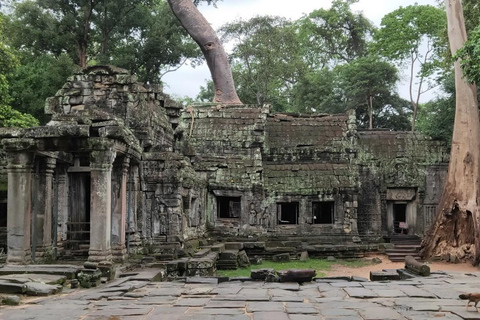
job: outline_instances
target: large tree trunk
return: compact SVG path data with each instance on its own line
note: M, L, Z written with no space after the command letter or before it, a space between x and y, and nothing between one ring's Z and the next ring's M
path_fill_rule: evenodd
M167 0L174 14L188 33L200 47L205 57L210 70L215 88L215 93L214 102L228 104L242 104L236 92L230 67L227 56L221 42L208 22L198 10L191 0Z
M437 216L427 236L425 237L422 250L424 258L435 256L445 257L452 254L462 259L471 259L475 266L479 263L480 255L480 239L479 228L480 214L479 210L480 156L480 140L479 117L477 102L476 86L466 83L462 77L462 72L458 60L455 64L456 110L449 168L443 195L437 211ZM467 38L465 28L461 0L446 0L448 27L448 35L452 54L462 47Z

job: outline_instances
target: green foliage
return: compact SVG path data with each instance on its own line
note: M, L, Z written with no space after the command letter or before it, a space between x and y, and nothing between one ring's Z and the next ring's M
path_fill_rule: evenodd
M227 24L220 29L224 41L234 40L236 44L232 54L230 55L233 74L239 97L245 104L257 104L272 103L276 111L288 109L292 86L296 83L297 79L304 69L304 65L301 57L295 29L291 22L281 17L259 16L246 21L242 20Z
M412 130L414 130L420 97L427 89L431 89L436 86L432 78L443 67L442 60L444 56L446 42L444 32L446 25L446 15L444 11L429 5L420 5L416 4L412 6L402 7L384 16L381 23L381 27L375 35L375 41L372 46L374 51L401 66L408 66L410 86L410 101L413 110L412 125ZM417 67L419 71L415 73Z
M375 29L368 19L361 13L353 13L350 7L353 4L358 2L358 0L334 0L330 9L319 9L314 11L308 15L297 21L299 28L299 37L303 55L311 67L322 67L330 63L347 62L367 54L368 41Z
M198 94L196 98L196 101L203 102L212 102L214 97L214 85L212 80L207 80L205 86L201 86L200 88L200 92Z
M22 57L22 63L9 78L12 100L11 104L15 109L25 113L29 113L38 118L43 125L47 122L48 118L44 113L45 99L54 95L63 85L68 77L75 72L78 68L67 54L62 54L57 57L45 54L42 54L37 57L32 57L29 55Z
M142 81L158 81L169 66L174 66L182 63L188 58L196 58L201 54L173 15L165 1L161 0L112 0L90 1L79 0L69 1L48 0L20 1L10 17L8 33L12 46L27 52L33 57L46 54L58 58L62 53L67 55L82 68L87 64L106 63L113 64L136 73Z
M456 98L454 74L452 72L446 76L442 84L445 95L428 102L421 106L418 118L418 131L435 139L446 141L448 146L451 145L455 116ZM477 96L477 98L480 98L480 89Z
M295 107L295 111L306 113L318 112L319 113L328 113L333 114L346 112L347 110L338 89L338 74L337 70L331 70L327 68L316 70L311 70L301 77L293 89L293 104Z
M38 126L39 122L33 116L29 114L25 114L18 111L9 106L5 105L0 105L0 127L19 127L23 128L35 126Z
M12 99L9 92L10 86L8 78L18 65L18 59L14 54L12 49L6 45L4 38L4 30L3 17L0 13L0 127L28 127L38 125L38 121L30 115L22 113L12 108L9 104Z
M384 16L381 23L381 27L375 35L374 49L382 55L401 64L412 59L418 59L421 63L421 68L420 73L425 76L431 75L438 60L434 50L437 45L443 44L442 40L442 33L446 25L446 16L444 11L429 5L414 5L412 6L402 7ZM421 44L425 41L427 49L423 53Z
M405 109L401 107L401 102L396 96L391 93L395 91L395 86L398 79L397 69L390 64L374 56L359 58L352 62L338 67L339 73L339 88L342 92L342 99L345 105L344 109L356 109L360 127L368 127L370 111L373 115L394 116L399 116L405 113ZM376 116L373 122L373 127L378 127L376 124ZM390 122L384 119L383 124L385 125Z
M187 59L192 59L192 63L197 63L200 56L200 51L197 44L188 36L173 14L166 2L160 0L157 4L137 10L135 15L131 14L131 21L121 30L116 35L117 39L109 40L110 44L98 62L113 64L129 70L138 77L141 81L158 83L164 74L175 70L180 65L184 64ZM135 32L131 33L134 28Z
M471 83L480 83L480 25L478 25L470 34L468 39L462 48L458 50L454 58L460 60L460 64L462 68L463 74L466 80Z
M7 46L5 42L4 29L3 17L0 13L0 105L9 103L11 99L9 93L9 85L7 77L14 70L18 64L18 61L11 48Z
M477 0L462 0L463 12L465 23L466 30L468 35L468 38L470 38L470 32L474 30L480 23L479 19L480 15L480 2Z

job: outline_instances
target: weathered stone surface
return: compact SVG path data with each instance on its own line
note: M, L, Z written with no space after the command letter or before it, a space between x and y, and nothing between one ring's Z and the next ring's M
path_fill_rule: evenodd
M405 268L419 275L424 276L429 276L430 274L430 268L427 264L421 263L415 260L414 257L410 256L406 256L405 259Z
M251 278L257 280L265 280L269 274L271 275L275 275L275 269L267 268L263 269L252 269L251 272Z
M303 251L300 256L299 260L301 261L305 261L308 260L308 251Z
M355 298L361 298L359 299L376 297L379 296L376 294L371 290L363 288L351 287L344 289L350 297Z
M13 283L8 281L2 280L0 280L0 291L1 293L14 294L22 294L24 293L26 289L26 285L23 283Z
M0 276L0 280L3 280L15 283L37 282L54 285L55 284L64 284L66 280L66 277L61 275L36 274L35 274L13 274L9 275L4 275Z
M62 290L62 286L60 285L52 285L40 283L32 282L29 282L25 283L25 294L32 296L44 296L58 293Z
M400 276L398 272L384 271L371 271L370 274L370 280L372 281L376 281L395 280L400 280Z
M286 253L281 253L283 254L279 254L272 256L272 260L278 262L279 262L286 261L284 262L290 261L290 254Z
M244 268L246 268L250 266L250 262L248 257L245 251L243 250L239 252L238 257L238 263L239 267Z
M1 303L5 305L10 305L14 306L15 305L19 305L20 303L20 297L16 295L9 295L1 298Z
M373 307L363 310L359 310L360 315L366 320L403 320L404 318L397 312L391 309L383 307Z
M32 274L41 274L60 275L65 276L69 279L73 279L80 270L81 268L77 266L71 265L5 265L0 268L0 275L19 274Z

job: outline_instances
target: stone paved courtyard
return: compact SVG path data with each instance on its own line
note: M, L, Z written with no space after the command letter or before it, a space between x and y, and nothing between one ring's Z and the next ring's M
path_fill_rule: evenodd
M183 282L150 282L138 275L119 279L97 288L72 290L68 289L61 295L25 300L23 305L13 307L1 307L0 319L122 319L213 320L293 320L336 319L353 320L359 319L372 320L409 319L414 320L437 319L480 319L480 315L473 306L466 310L466 302L457 297L461 292L480 292L480 273L449 273L437 272L428 277L402 281L386 282L367 282L336 279L322 279L301 285L294 283L285 283L243 282L238 281L218 283L212 278L193 278Z

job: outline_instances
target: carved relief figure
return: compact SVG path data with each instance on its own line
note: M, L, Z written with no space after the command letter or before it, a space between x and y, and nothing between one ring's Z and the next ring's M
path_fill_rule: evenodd
M249 224L252 225L252 226L257 224L257 213L255 209L254 203L250 203L249 218Z

